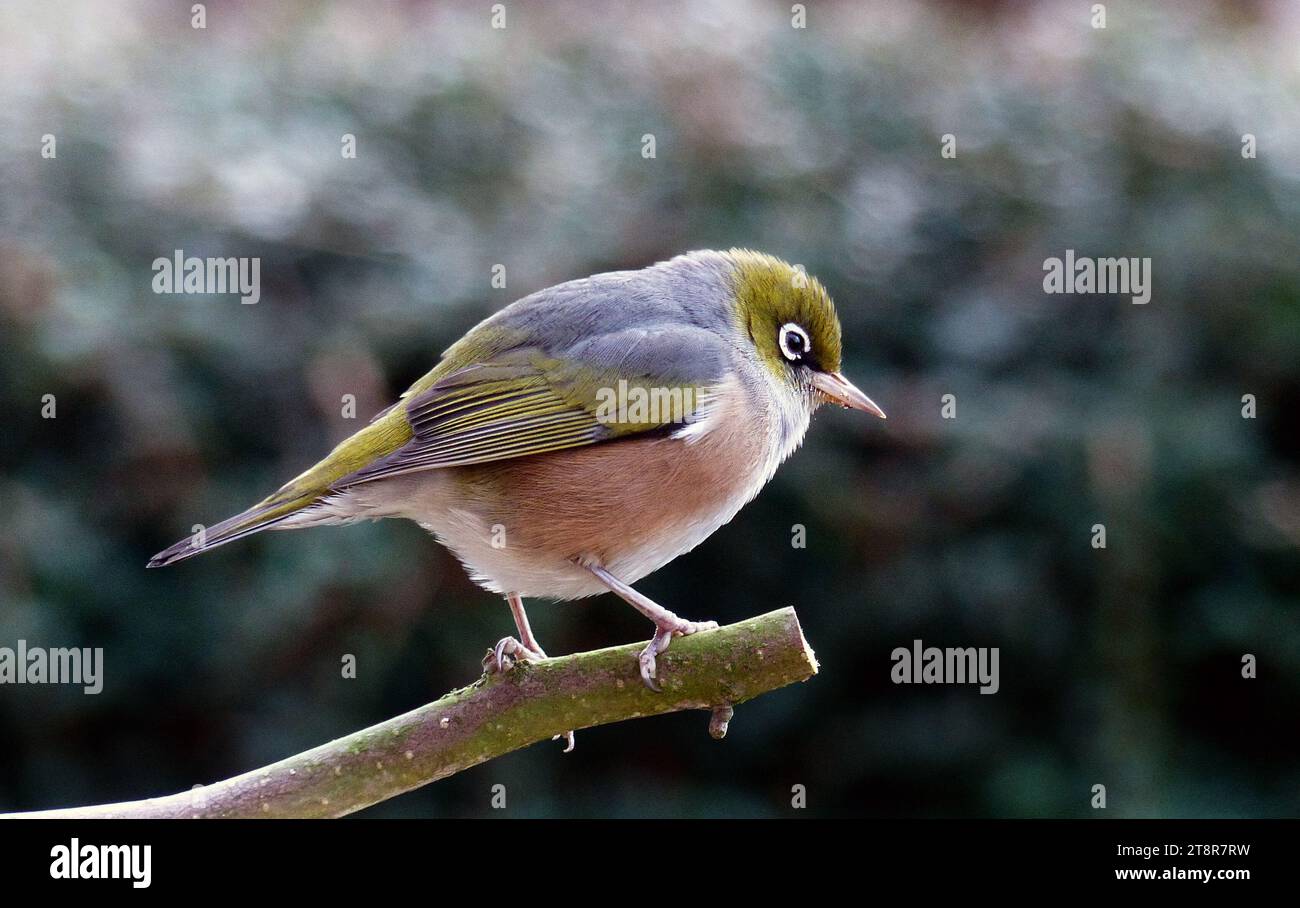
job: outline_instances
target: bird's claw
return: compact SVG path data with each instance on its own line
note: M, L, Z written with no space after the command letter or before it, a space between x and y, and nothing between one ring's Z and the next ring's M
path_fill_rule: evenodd
M706 621L696 622L676 619L658 625L654 636L640 654L638 660L642 679L647 688L656 693L663 692L657 681L657 656L667 650L673 637L690 635L705 630L718 628L717 621Z
M657 671L656 656L667 648L667 643L671 638L671 634L666 634L660 629L655 635L650 642L641 652L638 659L641 677L646 687L653 692L659 693L663 690L658 684L656 679Z
M507 671L515 664L519 662L534 662L541 661L547 658L544 652L530 649L513 637L504 637L494 647L488 650L482 661L483 668L489 673L495 674Z
M543 650L531 649L513 637L505 637L487 651L482 661L483 667L490 675L507 671L518 662L538 662L548 658ZM566 742L565 753L573 751L576 744L575 733L571 730L554 736L552 740L558 740L563 738Z

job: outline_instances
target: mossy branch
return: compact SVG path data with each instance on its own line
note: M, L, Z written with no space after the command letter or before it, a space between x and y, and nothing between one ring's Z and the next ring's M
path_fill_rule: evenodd
M710 709L709 732L718 738L725 734L732 707L761 694L812 676L818 668L792 608L787 608L676 640L658 660L661 693L650 692L640 681L637 659L641 643L518 665L504 674L489 675L434 702L387 721L267 766L226 780L170 796L121 803L3 815L11 817L80 818L133 817L137 818L340 817L504 754L571 730L687 709Z

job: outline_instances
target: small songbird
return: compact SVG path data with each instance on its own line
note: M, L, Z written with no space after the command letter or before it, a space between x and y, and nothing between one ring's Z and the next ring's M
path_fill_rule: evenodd
M524 612L523 598L574 599L612 591L654 622L656 631L638 660L645 685L656 691L656 659L675 637L717 625L683 619L635 590L630 585L700 544L756 495L803 439L814 409L829 402L885 417L880 408L840 374L841 327L830 296L818 281L774 256L736 249L692 252L640 270L601 274L533 292L480 323L447 350L435 368L323 460L248 509L158 553L148 567L165 566L254 533L392 517L413 519L454 552L481 586L507 597L519 635L502 639L493 650L498 671L514 661L546 659Z

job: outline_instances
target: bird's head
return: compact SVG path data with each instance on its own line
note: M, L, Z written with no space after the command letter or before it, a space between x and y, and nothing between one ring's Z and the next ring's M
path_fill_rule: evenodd
M885 413L841 373L841 326L831 298L819 280L777 258L757 252L733 249L728 254L734 268L736 314L760 364L794 394L805 395L810 410L823 403L832 403L885 417Z

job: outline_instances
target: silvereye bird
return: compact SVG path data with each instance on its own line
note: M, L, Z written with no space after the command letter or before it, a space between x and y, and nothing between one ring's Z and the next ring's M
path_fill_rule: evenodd
M805 436L813 410L828 402L885 417L880 408L840 374L841 327L831 299L821 283L779 259L749 250L692 252L638 271L611 272L565 283L526 296L480 323L444 352L440 362L390 406L314 466L247 510L157 554L148 567L162 567L254 533L393 517L415 520L455 553L478 584L507 598L519 635L500 640L493 652L498 670L513 661L546 659L524 612L523 598L575 599L611 591L655 623L655 634L638 659L643 682L656 691L656 659L675 637L717 626L683 619L634 590L630 585L697 546L753 499Z

